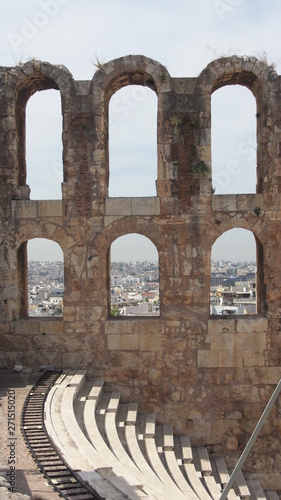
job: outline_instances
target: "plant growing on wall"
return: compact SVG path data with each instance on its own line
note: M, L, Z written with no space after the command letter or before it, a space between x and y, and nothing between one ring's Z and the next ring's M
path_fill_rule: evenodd
M111 310L110 315L113 316L119 316L121 315L120 312L119 308L116 306L117 307L113 307Z
M92 63L96 68L97 70L102 69L103 65L104 65L105 61L100 59L96 54L95 56L95 62L94 62L91 57L90 59Z
M177 115L174 115L170 117L170 122L173 127L174 125L174 129L175 135L179 130L179 129L183 122L181 118L176 116Z
M192 171L193 175L197 177L198 176L202 176L206 177L209 173L210 171L210 167L202 160L201 160L193 166Z
M185 142L185 138L189 135L192 134L192 130L198 126L198 125L193 115L186 115L182 116L172 115L170 118L170 123L174 128L174 133L179 135L181 139L182 144L186 143Z

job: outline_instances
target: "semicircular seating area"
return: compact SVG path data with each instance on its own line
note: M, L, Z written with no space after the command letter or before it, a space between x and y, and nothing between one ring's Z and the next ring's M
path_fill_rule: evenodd
M160 500L175 498L175 500L219 500L230 474L223 458L209 455L206 447L192 447L188 436L174 436L171 425L157 425L154 414L139 414L137 403L121 403L121 393L111 388L99 379L87 380L85 370L63 372L49 392L45 405L45 425L48 433L70 467L102 497L109 500L140 499ZM264 492L259 482L254 480L246 481L241 472L233 488L228 495L229 500L241 499L248 500L278 500L277 494L272 491Z

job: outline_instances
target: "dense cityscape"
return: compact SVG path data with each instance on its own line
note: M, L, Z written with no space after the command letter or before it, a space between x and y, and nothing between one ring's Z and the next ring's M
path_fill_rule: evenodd
M111 314L115 316L142 316L147 315L156 316L160 314L159 307L159 276L158 263L145 261L141 262L111 262ZM235 261L213 260L211 268L210 314L215 315L246 314L252 314L256 312L256 262ZM62 316L63 306L64 280L64 270L62 261L50 262L29 261L28 270L28 292L29 316Z
M63 262L59 261L54 262L42 261L29 261L28 266L28 308L29 316L62 316L64 285L64 267Z
M210 314L215 315L246 314L252 314L256 313L256 262L236 261L213 260L211 264L211 277L210 300Z

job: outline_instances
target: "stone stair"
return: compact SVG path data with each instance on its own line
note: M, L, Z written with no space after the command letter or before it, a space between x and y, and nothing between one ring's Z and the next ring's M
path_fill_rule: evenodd
M96 490L100 496L109 500L138 499L152 499L156 500L171 499L172 495L177 500L219 500L223 489L230 477L224 459L219 457L210 457L206 447L192 447L188 436L174 436L171 425L157 426L154 414L142 415L138 413L137 403L121 404L121 393L104 386L103 381L99 379L92 381L86 380L86 371L81 371L62 373L49 393L45 406L45 423L47 431L69 465L73 469ZM241 499L248 500L279 500L276 492L264 492L257 480L246 481L241 471L236 483L227 496L229 500Z

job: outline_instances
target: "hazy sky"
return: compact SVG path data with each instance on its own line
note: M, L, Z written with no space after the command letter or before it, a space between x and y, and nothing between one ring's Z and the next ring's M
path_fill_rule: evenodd
M98 60L104 62L129 54L143 54L165 65L172 77L196 77L210 61L224 55L253 55L259 58L266 56L269 64L275 63L277 72L281 72L280 32L281 4L279 0L160 0L64 0L3 0L1 14L0 65L11 66L35 58L55 64L64 64L76 79L91 79L96 69L94 63ZM130 87L119 92L112 98L110 108L110 170L111 174L109 192L110 196L155 196L156 162L156 97L148 88ZM212 97L212 143L213 183L217 193L242 192L255 192L256 153L255 124L255 100L247 89L236 86L218 90ZM30 100L27 107L27 154L28 180L32 199L55 199L61 197L60 183L62 179L61 146L61 119L59 94L54 91L36 93ZM223 258L224 252L231 256L234 243L240 240L237 231L231 240L228 236L214 247L214 258ZM250 242L254 238L250 236L239 249L242 258L252 260L254 255ZM132 244L130 237L125 245L116 250L116 260L125 257L125 253ZM32 241L29 246L30 258L39 258L38 248L32 251ZM56 260L57 253L52 250L47 250L50 260ZM153 261L155 252L149 252ZM135 245L139 250L139 240ZM136 135L141 141L135 141Z

